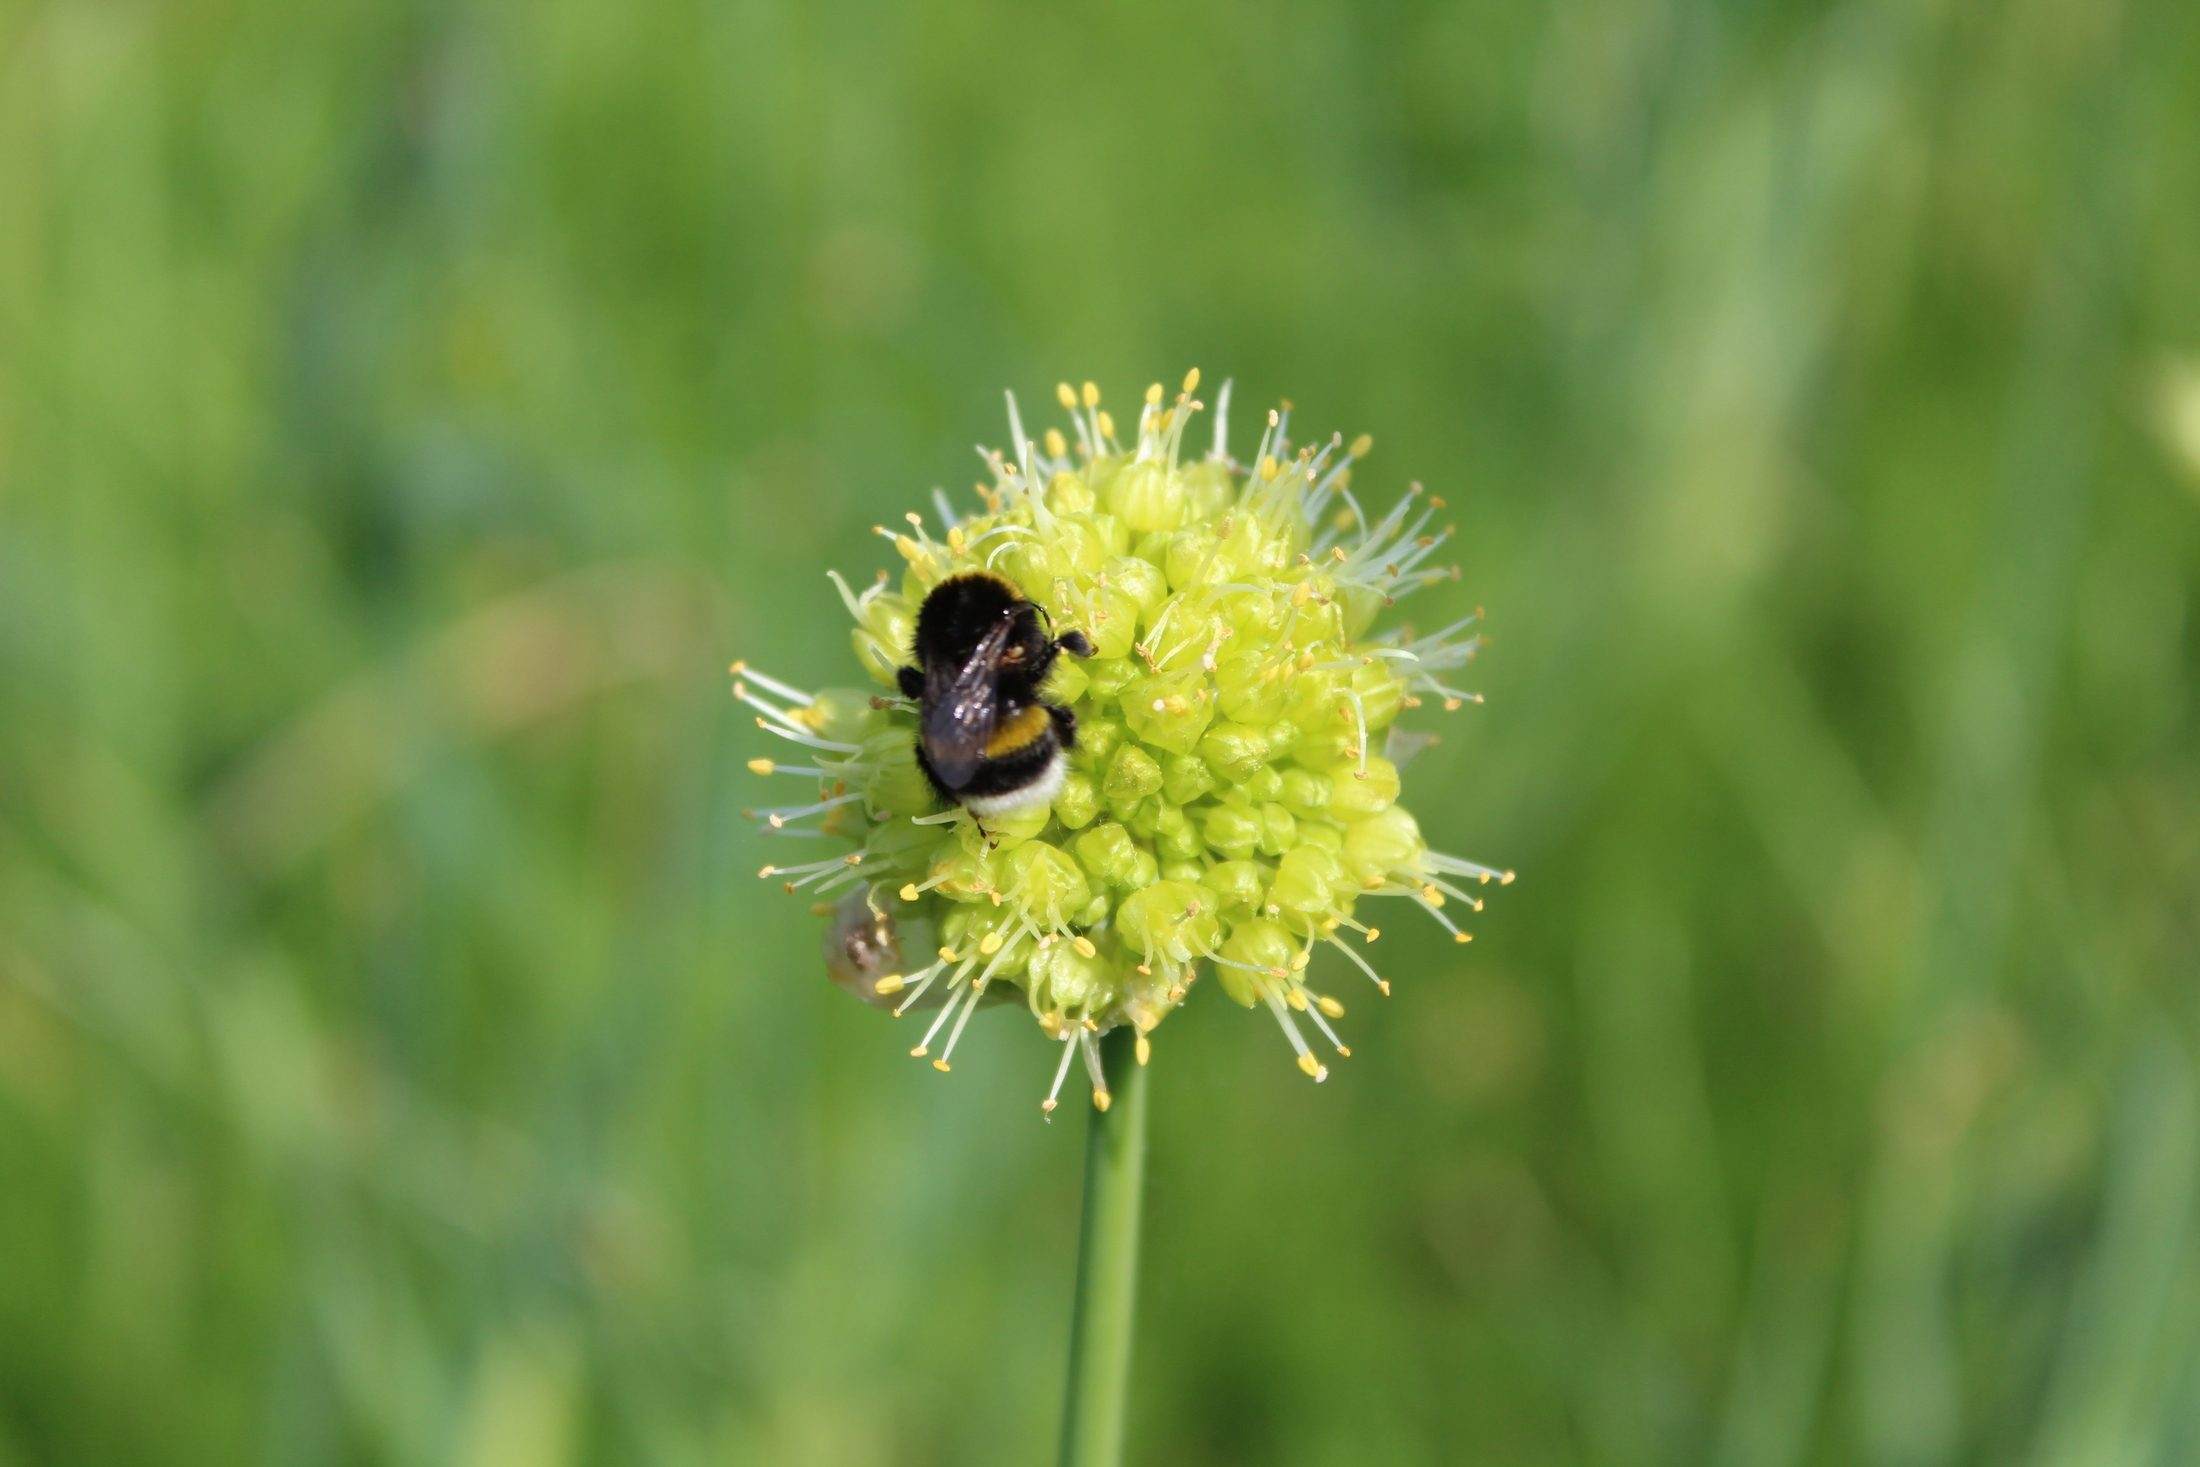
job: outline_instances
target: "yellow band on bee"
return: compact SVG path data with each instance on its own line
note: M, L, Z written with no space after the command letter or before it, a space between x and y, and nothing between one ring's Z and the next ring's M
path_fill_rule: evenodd
M997 728L986 746L986 757L997 759L1009 756L1035 743L1045 735L1051 723L1051 717L1043 705L1034 704L1007 720Z

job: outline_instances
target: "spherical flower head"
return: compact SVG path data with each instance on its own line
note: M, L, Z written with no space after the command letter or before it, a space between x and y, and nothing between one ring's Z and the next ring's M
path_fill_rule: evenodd
M757 813L767 836L822 835L846 848L817 860L765 865L761 874L819 898L829 975L868 1003L931 1016L912 1053L944 1072L971 1016L982 1003L1019 1001L1059 1051L1046 1113L1080 1058L1100 1108L1109 1102L1096 1036L1130 1024L1145 1063L1152 1034L1207 973L1230 1001L1271 1015L1305 1075L1327 1078L1316 1043L1349 1056L1334 1027L1343 1004L1313 986L1316 963L1390 991L1365 950L1380 934L1361 914L1368 899L1404 899L1465 943L1457 915L1481 910L1477 888L1512 874L1432 849L1401 801L1400 762L1426 738L1393 727L1410 710L1480 701L1446 681L1478 651L1477 613L1422 636L1379 624L1398 601L1457 572L1433 561L1453 531L1430 527L1445 505L1414 486L1380 516L1365 511L1350 482L1369 440L1292 446L1286 409L1271 412L1250 461L1227 452L1229 385L1222 387L1209 452L1188 457L1185 434L1200 411L1195 370L1173 397L1149 387L1126 445L1094 384L1057 390L1069 426L1030 438L1009 398L1010 447L982 451L989 473L967 515L936 494L937 532L912 513L904 529L880 528L901 562L859 593L832 574L850 618L853 659L877 687L808 692L735 663L735 690L764 730L798 747L797 760L755 759L751 769L814 784L816 799ZM972 572L996 576L1041 609L1057 635L1081 632L1091 655L1058 657L1039 696L1075 717L1064 772L1047 800L983 817L942 798L918 758L920 702L900 693L921 607L942 580Z

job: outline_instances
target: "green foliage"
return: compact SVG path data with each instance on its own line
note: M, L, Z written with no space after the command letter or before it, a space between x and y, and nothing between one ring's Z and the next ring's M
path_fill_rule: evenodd
M913 1039L823 981L814 920L755 873L753 726L726 695L725 663L844 670L849 635L823 571L897 564L869 526L983 472L965 445L1001 440L993 393L1094 377L1118 396L1186 369L1379 441L1363 481L1448 497L1466 576L1412 606L1424 630L1487 604L1482 708L1407 716L1445 737L1408 775L1428 839L1520 870L1466 949L1404 921L1381 944L1396 997L1353 1004L1353 1058L1310 1087L1219 1002L1189 1004L1157 1065L1132 1459L1157 1462L1876 1463L2190 1461L2200 1450L2200 708L2200 53L2188 5L1464 5L1031 7L52 3L0 15L0 1462L973 1462L1042 1460L1056 1431L1080 1161L1079 1126L1034 1114L1047 1061L1014 1012L979 1015L947 1078L900 1054Z

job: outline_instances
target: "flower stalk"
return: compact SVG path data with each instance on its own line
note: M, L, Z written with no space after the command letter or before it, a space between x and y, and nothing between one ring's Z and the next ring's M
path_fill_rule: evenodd
M1111 1103L1092 1113L1086 1151L1084 1198L1059 1461L1063 1467L1114 1467L1122 1460L1134 1322L1146 1140L1146 1068L1134 1062L1134 1033L1119 1027L1099 1043Z
M934 491L935 523L916 513L876 530L903 563L860 589L828 573L851 622L850 651L872 686L807 689L735 662L733 693L778 746L748 762L755 775L794 781L785 802L750 811L760 834L790 854L759 869L825 919L824 966L835 983L920 1030L909 1054L946 1074L979 1008L1020 1009L1053 1050L1039 1114L1053 1119L1074 1076L1089 1082L1092 1112L1060 1459L1068 1467L1111 1467L1122 1460L1137 1274L1145 1140L1145 1072L1155 1033L1200 981L1274 1027L1293 1066L1314 1083L1350 1054L1334 982L1392 992L1371 955L1379 906L1411 909L1463 944L1486 889L1513 874L1433 847L1404 803L1401 767L1438 736L1400 727L1400 716L1431 705L1452 713L1481 699L1455 680L1482 647L1479 611L1425 631L1395 611L1407 599L1459 576L1438 558L1456 531L1436 521L1447 505L1415 483L1376 513L1353 480L1373 444L1367 436L1292 442L1289 404L1268 413L1250 458L1230 450L1228 382L1216 396L1210 449L1187 443L1187 428L1206 408L1194 370L1172 399L1157 381L1120 431L1094 383L1056 388L1068 427L1031 436L1011 396L1007 447L984 447L975 509ZM1032 801L984 809L951 793L919 754L934 684L916 662L919 624L937 592L967 579L998 582L1000 599L1077 638L1073 655L1053 660L1035 699L1057 717L1049 778ZM984 741L985 758L1014 759L1028 735Z

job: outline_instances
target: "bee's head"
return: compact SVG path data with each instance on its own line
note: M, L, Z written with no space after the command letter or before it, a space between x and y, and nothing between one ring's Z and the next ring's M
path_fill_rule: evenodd
M1050 638L1042 618L1042 609L1026 600L1005 611L996 666L1004 681L1013 681L1022 673L1042 665L1044 654L1050 644Z

